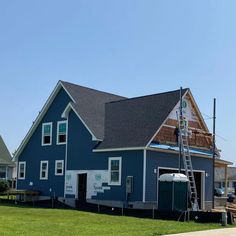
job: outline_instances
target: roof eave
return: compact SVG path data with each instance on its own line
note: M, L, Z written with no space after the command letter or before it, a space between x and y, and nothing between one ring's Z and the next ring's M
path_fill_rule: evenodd
M73 111L76 115L86 128L88 130L92 137L92 141L100 141L102 140L98 139L87 125L80 115L78 113L74 107L72 102L69 102L67 106L63 112L61 116L62 118L67 119L68 119L68 116L71 110L73 110Z
M74 100L61 81L58 81L58 82L54 89L49 97L41 110L33 123L30 129L23 140L18 148L14 157L14 161L18 160L18 158L21 153L31 137L34 132L38 126L41 121L43 117L46 113L54 99L62 87L64 89L73 102L74 102Z

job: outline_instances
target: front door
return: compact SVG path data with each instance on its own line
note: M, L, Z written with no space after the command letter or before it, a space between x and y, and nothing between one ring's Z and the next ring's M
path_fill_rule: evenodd
M86 201L87 185L87 174L79 174L78 177L78 199L81 201Z

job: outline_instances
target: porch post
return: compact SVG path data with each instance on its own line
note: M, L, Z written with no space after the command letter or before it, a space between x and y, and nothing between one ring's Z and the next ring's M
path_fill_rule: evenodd
M225 197L227 197L228 189L228 184L227 186L228 182L228 176L227 165L225 165L225 192L224 190L225 194Z

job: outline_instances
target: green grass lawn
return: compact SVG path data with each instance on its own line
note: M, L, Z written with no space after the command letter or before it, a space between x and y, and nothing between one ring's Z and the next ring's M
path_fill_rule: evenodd
M219 228L219 224L200 224L192 222L186 223L171 221L155 220L121 216L113 216L83 212L72 210L51 209L47 209L23 207L3 205L0 205L0 235L5 236L12 235L16 236L23 235L37 236L42 235L48 236L57 235L64 235L68 236L73 235L84 235L88 236L93 235L103 235L140 236L154 236L172 233L201 230Z

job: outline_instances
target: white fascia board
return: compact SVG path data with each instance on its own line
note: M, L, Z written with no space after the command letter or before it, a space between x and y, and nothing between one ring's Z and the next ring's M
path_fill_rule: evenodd
M49 97L33 123L30 129L23 140L18 148L14 158L15 162L16 161L26 145L36 129L44 116L49 108L51 104L62 87L64 89L73 102L75 102L67 90L66 90L61 81L59 81L53 91Z
M128 151L139 150L143 150L146 148L144 147L126 147L122 148L115 148L99 149L93 149L93 152L103 152L118 151Z
M67 119L70 111L73 110L77 116L89 132L91 134L93 142L94 141L98 141L98 140L91 130L89 128L82 118L81 117L74 108L71 102L70 102L65 109L62 114L61 117Z
M198 106L190 90L189 89L188 93L191 99L194 104L198 114L203 124L205 129L209 132L209 130L202 115Z

